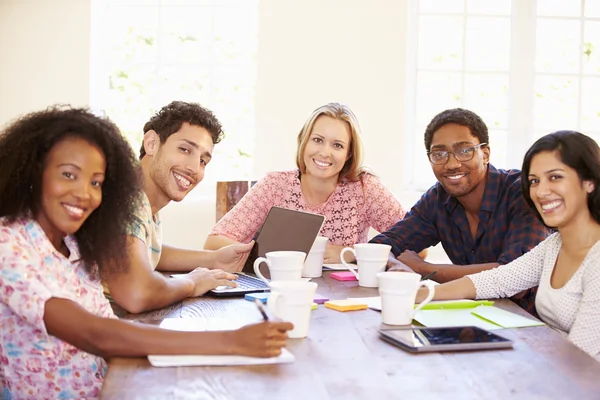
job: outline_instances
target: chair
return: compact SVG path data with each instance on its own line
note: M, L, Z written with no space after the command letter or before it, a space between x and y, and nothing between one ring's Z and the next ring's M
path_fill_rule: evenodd
M221 181L217 182L216 199L216 223L229 211L235 206L256 182L257 181Z

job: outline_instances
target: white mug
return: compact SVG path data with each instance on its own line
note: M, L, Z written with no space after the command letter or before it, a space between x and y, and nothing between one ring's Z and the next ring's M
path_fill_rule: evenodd
M388 260L391 247L390 245L371 243L363 243L359 244L355 244L354 248L346 247L341 251L340 256L342 263L357 277L359 285L365 287L377 287L378 283L376 274L385 270ZM352 252L357 260L357 271L343 259L346 252Z
M300 280L306 254L304 252L292 251L276 251L266 253L266 257L260 257L255 260L254 265L254 271L257 276L269 284L269 280L260 272L260 265L262 262L266 263L269 268L271 280L272 281Z
M435 283L431 281L421 281L421 275L415 273L405 272L379 272L377 276L379 284L379 291L381 298L381 305L382 319L384 324L393 325L407 325L411 323L416 312L433 299L435 291ZM428 297L416 308L414 307L418 289L422 286L428 287Z
M302 281L277 281L269 283L271 292L267 300L267 305L269 310L272 314L285 321L291 322L295 327L287 333L290 338L303 338L308 336L313 299L318 285L314 282Z
M313 278L322 276L322 270L324 257L326 250L328 242L328 238L322 236L318 236L315 240L311 248L309 253L306 258L302 272L302 277L308 277Z

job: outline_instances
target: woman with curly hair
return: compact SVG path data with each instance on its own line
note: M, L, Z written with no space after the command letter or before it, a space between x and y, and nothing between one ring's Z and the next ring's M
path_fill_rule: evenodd
M279 354L292 327L290 323L262 323L227 332L177 332L117 320L103 292L99 277L119 272L128 258L123 235L127 224L131 222L137 196L140 190L138 171L132 151L113 123L81 109L50 108L24 116L7 128L0 138L0 283L0 397L5 399L18 398L96 398L99 394L107 366L103 357L157 354L236 354L260 356L273 356Z

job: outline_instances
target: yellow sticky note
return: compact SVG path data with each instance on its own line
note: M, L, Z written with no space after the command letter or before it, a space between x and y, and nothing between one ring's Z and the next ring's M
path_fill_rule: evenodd
M350 311L367 309L367 304L363 302L359 301L359 299L347 299L345 300L331 300L324 303L325 307L339 311Z
M311 308L311 310L313 310L317 309L318 305L318 304L313 302Z

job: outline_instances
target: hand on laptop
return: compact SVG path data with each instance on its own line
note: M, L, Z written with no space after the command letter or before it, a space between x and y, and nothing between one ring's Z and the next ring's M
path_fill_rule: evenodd
M217 269L210 270L206 268L196 268L185 276L185 278L191 280L195 286L192 297L198 297L215 288L219 286L226 286L235 287L238 285L233 281L238 278L236 275Z
M288 336L287 331L293 329L293 325L288 322L263 322L255 324L248 325L232 332L233 338L233 350L235 354L257 357L274 357L281 354L281 349L285 347Z
M254 244L254 240L247 244L234 244L223 247L215 251L215 258L213 268L214 268L229 272L240 272L243 268L246 261Z

